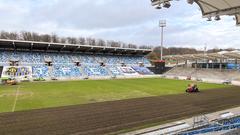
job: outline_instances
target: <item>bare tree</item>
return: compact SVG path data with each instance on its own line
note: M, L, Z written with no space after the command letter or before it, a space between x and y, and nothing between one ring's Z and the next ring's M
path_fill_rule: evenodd
M7 32L3 31L1 31L0 38L3 39L8 39L7 34L8 36Z
M77 38L71 37L67 37L67 42L70 44L77 44Z
M21 34L23 40L26 41L33 41L32 35L31 32L22 31Z
M18 33L14 32L10 32L9 35L9 39L14 40L18 40L19 38L19 37Z
M61 37L63 38L60 38L60 42L64 44L68 41L67 40L65 37Z
M138 49L149 49L148 46L144 45L142 45L138 47L140 48Z
M47 34L44 34L39 37L41 38L40 41L43 42L51 42L51 35Z
M51 35L51 39L53 43L60 43L59 37L55 34L54 33Z
M86 41L88 45L92 45L95 46L96 44L96 40L92 38L87 38Z
M32 39L34 41L41 41L41 36L37 33L33 33L35 32L31 33Z
M86 42L85 38L81 37L79 37L78 42L80 45L85 45L86 43Z
M97 41L97 46L106 46L106 42L104 40L100 39Z
M128 44L128 48L137 48L137 45L132 44Z
M121 46L120 42L110 41L107 43L112 47L121 47Z
M122 42L112 41L108 41L101 39L96 40L98 39L88 37L88 38L81 37L77 38L73 37L58 37L56 33L55 35L54 33L50 35L48 34L41 34L34 32L32 32L22 31L18 33L16 32L11 32L1 31L0 34L0 38L3 39L19 40L30 41L50 42L57 43L62 43L77 44L86 45L86 44L94 46L105 46L116 47L133 48L137 48L137 45L131 44L127 44ZM189 49L185 48L181 50L181 53L193 52L191 49ZM170 53L170 52L177 53L177 50L179 54L179 51L174 48L170 49L169 48L167 52ZM139 47L143 49L147 49L150 47L144 46ZM157 48L156 50L158 50ZM214 49L213 51L215 51Z

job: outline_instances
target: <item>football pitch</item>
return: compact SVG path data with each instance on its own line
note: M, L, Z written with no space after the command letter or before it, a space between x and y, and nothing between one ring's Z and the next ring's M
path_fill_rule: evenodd
M28 110L35 109L56 107L63 106L92 103L108 101L121 100L126 99L146 97L167 95L174 94L179 94L184 93L188 83L192 83L190 81L174 80L155 78L150 79L136 79L114 80L89 80L77 81L55 82L44 82L24 83L14 86L0 86L0 112L6 112ZM219 88L230 87L223 85L217 84L201 83L197 83L201 91L202 90L215 89Z

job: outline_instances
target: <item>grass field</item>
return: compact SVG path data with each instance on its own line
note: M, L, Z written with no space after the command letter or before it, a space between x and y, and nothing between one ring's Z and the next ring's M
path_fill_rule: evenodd
M26 83L22 83L16 86L0 86L0 112L11 112L14 105L16 94L18 90L18 96L15 111L35 109L62 106L72 105L79 104L84 104L98 102L127 99L143 97L156 96L184 93L185 87L191 82L187 81L176 80L160 79L130 79L126 80L88 80L80 81L58 82L48 82ZM197 83L201 90L228 87L228 86L216 84Z

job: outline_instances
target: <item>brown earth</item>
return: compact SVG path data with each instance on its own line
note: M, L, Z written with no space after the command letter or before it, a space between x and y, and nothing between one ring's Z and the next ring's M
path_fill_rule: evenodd
M240 106L240 87L231 87L233 88L218 89L205 91L195 94L186 94L144 98L116 101L97 103L92 104L71 106L37 110L9 113L4 113L0 114L0 135L51 135L72 134L97 135L115 133L119 131L138 127L156 123L163 123L200 114L213 112L233 107Z

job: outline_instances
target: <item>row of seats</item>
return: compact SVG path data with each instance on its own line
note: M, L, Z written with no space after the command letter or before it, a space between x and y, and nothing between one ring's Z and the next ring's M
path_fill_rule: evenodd
M59 65L54 65L51 67L49 67L45 65L40 65L32 66L32 74L34 78L43 78L52 77L56 78L67 77L71 77L90 76L114 76L133 75L140 75L138 74L145 75L152 75L153 73L146 68L144 67L122 67L108 66L104 67L97 65L89 65L78 67L74 65L61 65L57 64ZM134 70L137 69L139 70Z
M144 67L135 66L131 67L140 74L145 75L153 75L153 71L152 73L148 68Z
M87 76L109 76L109 74L106 68L100 66L94 65L90 65L88 66L84 66L83 69Z
M54 65L52 69L52 77L58 78L61 77L77 77L82 76L82 73L81 73L79 68L73 65Z
M35 52L11 51L1 51L0 56L0 66L6 67L10 66L11 62L18 62L14 64L21 66L28 66L32 71L32 76L35 78L43 78L52 77L57 78L68 77L91 76L110 76L133 75L137 75L141 74L144 75L148 75L153 74L147 68L143 67L139 67L139 64L144 64L145 66L149 66L150 62L142 56L129 56L111 55L95 54L97 55L89 54L82 54L76 53L72 54L68 53L57 53ZM52 66L47 66L44 64L52 64ZM120 67L125 64L128 67ZM106 66L99 66L103 64ZM80 65L76 66L76 63Z
M146 65L150 65L150 63L146 58L139 56L127 56L107 55L102 55L82 54L76 54L62 53L58 53L30 52L16 52L6 51L2 51L0 54L0 64L2 63L6 63L12 61L19 61L20 65L31 64L36 64L43 63L47 61L51 61L52 63L59 64L59 63L63 64L70 63L79 62L82 64L93 64L104 63L108 65L114 64L113 65L125 63L124 64L130 65L142 63Z
M42 54L40 53L35 52L37 53L18 52L14 52L4 51L5 52L1 52L0 57L0 62L5 63L9 62L10 61L18 61L22 63L32 63L34 64L44 62L44 58Z
M36 65L32 67L32 71L33 73L32 74L33 78L45 78L50 76L49 70L48 66L44 65Z
M119 68L112 65L108 66L108 68L111 72L113 76L122 76L123 74L121 70Z
M191 135L204 134L216 132L230 130L240 128L240 117L238 117L236 118L230 119L226 121L220 122L218 123L220 124L213 124L200 129L195 130L183 133L180 135Z

